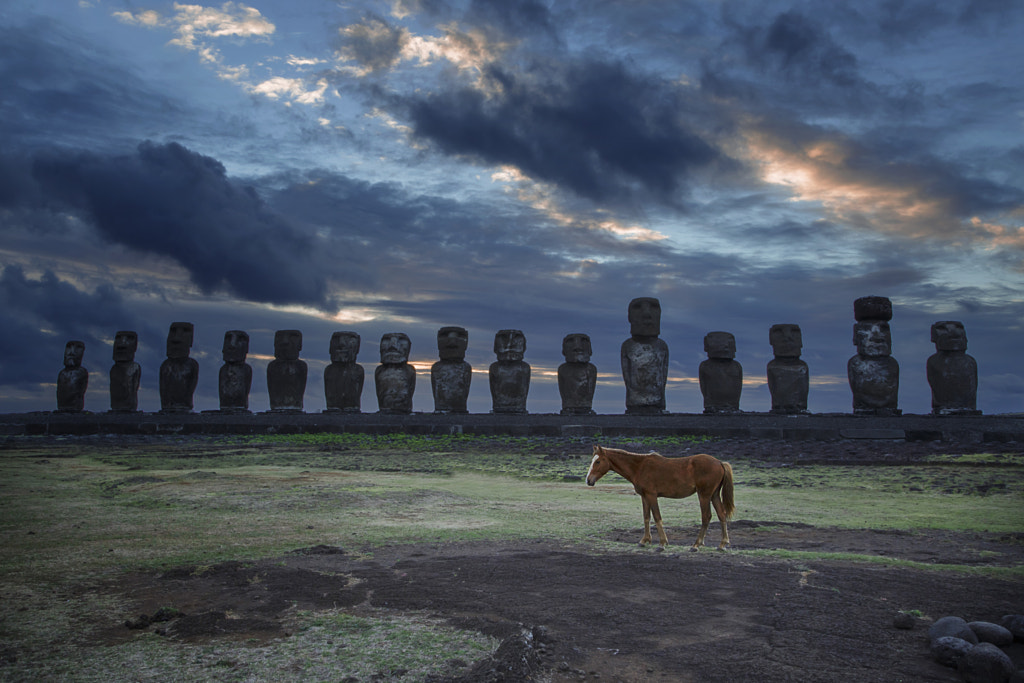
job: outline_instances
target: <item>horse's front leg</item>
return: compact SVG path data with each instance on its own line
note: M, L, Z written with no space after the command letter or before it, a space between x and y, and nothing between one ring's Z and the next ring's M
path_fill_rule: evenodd
M698 493L702 521L701 528L697 539L690 549L695 551L704 545L704 540L711 518L711 498Z
M663 548L667 546L667 535L665 533L659 506L656 498L651 502L650 507L653 513L659 538L660 546Z
M650 505L647 501L647 497L641 496L640 500L643 504L643 535L640 539L640 546L646 546L650 541Z

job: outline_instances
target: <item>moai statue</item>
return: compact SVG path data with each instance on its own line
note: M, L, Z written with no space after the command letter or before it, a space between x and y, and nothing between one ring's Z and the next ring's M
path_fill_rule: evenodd
M856 321L853 331L853 341L859 352L848 361L848 378L853 396L854 415L877 416L899 416L902 410L898 409L899 363L891 357L891 335L889 323L892 317L892 306L890 300L884 297L873 296L856 299L854 307Z
M323 412L338 412L357 413L361 412L361 396L364 384L365 374L364 368L355 362L362 342L359 334L352 332L334 332L331 337L329 350L331 361L324 370L324 383L327 409Z
M597 379L597 368L590 362L592 355L592 346L590 336L580 333L565 335L562 344L562 353L566 361L558 367L558 385L562 403L561 415L595 415L592 405Z
M110 404L112 412L136 412L138 408L138 393L141 377L141 367L134 359L138 344L138 337L135 331L118 331L115 336L113 346L113 357L114 365L110 368L109 378Z
M735 360L736 347L734 335L727 332L715 331L707 334L704 339L704 348L709 357L699 365L699 382L704 401L704 414L734 414L740 412L739 404L742 387L742 368L739 362Z
M767 365L767 380L772 402L771 412L778 414L806 414L809 389L809 371L807 363L800 359L802 347L802 335L800 327L795 324L777 324L770 327L769 340L775 356Z
M68 341L65 346L64 357L64 368L58 373L56 393L58 412L82 412L84 408L84 399L88 384L88 370L82 366L85 346L82 341Z
M467 402L472 376L472 366L464 360L468 344L468 332L464 327L441 327L437 334L437 343L440 360L431 366L431 384L434 401L434 412L444 414L461 414L468 413Z
M527 413L526 405L530 382L531 366L523 360L526 348L526 338L522 331L509 329L496 332L494 343L494 351L498 360L489 366L489 382L492 399L492 413L519 414Z
M197 361L189 356L193 341L194 329L193 324L188 322L176 322L171 324L166 343L167 359L160 365L159 376L159 389L161 404L161 412L168 413L191 412L193 407L193 395L198 382L199 367Z
M220 368L218 382L220 411L227 413L249 413L249 393L251 388L253 369L246 361L249 345L249 336L245 331L233 330L225 332L222 349L223 364Z
M660 415L666 412L665 394L669 361L669 352L667 343L659 338L660 331L661 309L658 298L635 298L629 303L628 316L631 328L631 337L623 342L620 354L623 379L626 387L626 414L637 415Z
M380 363L374 373L379 412L385 414L411 414L416 380L415 368L408 362L411 349L411 340L405 333L389 333L382 336L380 344Z
M306 362L299 359L302 348L302 333L298 330L277 330L274 339L274 360L267 365L267 384L271 412L297 413L303 411L304 399L308 370Z
M958 321L942 321L931 325L931 341L935 344L936 353L929 357L926 364L927 378L932 394L932 413L936 415L977 415L981 413L976 407L977 383L977 364L974 358L966 354L967 338L963 324Z

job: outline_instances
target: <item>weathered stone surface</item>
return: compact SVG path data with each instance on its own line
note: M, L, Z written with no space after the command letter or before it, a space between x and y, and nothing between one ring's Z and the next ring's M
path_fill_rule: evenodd
M434 412L442 414L468 414L467 406L472 377L472 366L464 360L468 345L468 331L463 327L449 326L438 329L437 337L439 360L431 366L431 385L434 402Z
M771 413L780 414L804 414L808 412L807 406L809 389L809 369L807 363L800 359L802 347L802 333L800 327L794 324L776 324L771 327L769 333L769 342L773 348L774 358L767 365L767 381L772 401Z
M891 300L886 297L878 296L867 296L856 299L854 303L854 315L856 321L872 320L891 321L893 314Z
M964 656L958 660L957 668L964 680L968 683L1006 683L1014 671L1014 665L1009 656L999 648L991 643L984 642L975 646L966 652Z
M967 624L975 634L980 642L988 642L1000 647L1009 645L1013 642L1014 638L1013 634L1003 626L989 622L974 621Z
M197 360L188 357L193 343L194 327L191 322L173 322L170 327L166 344L167 359L160 365L159 376L159 389L162 412L171 413L191 412L193 407L193 394L198 383L199 367Z
M743 374L741 364L735 360L736 347L734 335L728 332L716 331L707 334L704 339L704 348L709 357L699 365L699 385L704 398L704 414L735 414L740 412L740 400Z
M141 380L141 367L134 359L138 344L138 337L135 331L118 331L115 335L113 346L113 357L114 363L109 374L110 407L112 412L135 412L138 408L138 392Z
M946 616L935 621L929 629L928 634L929 639L933 641L938 638L947 637L953 637L962 639L972 644L976 644L979 642L977 636L964 619L954 616Z
M489 384L492 397L492 413L524 414L527 412L526 405L530 383L531 367L523 360L526 348L526 339L521 330L500 330L495 336L494 349L498 360L489 366Z
M380 344L380 354L381 364L374 370L375 385L378 402L378 412L385 414L408 414L412 412L413 396L415 391L416 377L415 369L408 361L411 348L411 339L405 333L387 333L382 336Z
M902 611L896 614L893 620L893 626L898 629L905 630L913 629L917 622L917 618L913 615Z
M299 359L302 348L302 333L298 330L277 330L274 336L274 360L267 365L267 384L271 411L284 412L302 412L304 404L304 393L306 388L308 368L306 363Z
M856 322L853 329L853 342L859 353L848 360L848 378L853 397L853 412L858 415L893 416L901 414L898 404L899 376L899 364L891 355L891 334L888 320L891 316L891 303L888 310L888 317L867 318L865 311L882 316L886 314L885 307L875 300L865 306L859 298L855 304ZM881 297L867 297L871 299L881 299Z
M58 412L80 412L84 410L84 400L88 385L88 370L82 366L84 355L85 345L82 341L73 340L66 343L64 354L64 368L58 373L56 395Z
M941 321L933 324L931 328L931 339L936 348L936 353L929 357L926 362L927 380L931 389L933 414L942 415L973 415L981 413L976 408L978 377L977 364L974 358L966 354L967 344L966 332L962 323L958 321Z
M253 369L246 361L249 345L249 335L243 330L230 330L225 333L222 349L222 357L224 362L219 371L218 382L219 405L221 411L235 413L248 412Z
M1024 640L1024 615L1004 615L1000 621L1000 625L1009 630L1016 640Z
M341 331L332 333L329 349L331 363L326 366L324 372L324 382L326 405L326 412L336 412L357 413L361 411L361 397L365 380L365 369L356 362L361 343L360 334L348 331Z
M659 338L661 314L660 302L656 298L642 297L631 300L628 310L628 317L631 327L631 337L623 342L620 352L622 374L626 389L626 413L632 415L659 415L666 412L665 392L669 365L669 351L667 343Z
M595 415L592 405L597 382L597 368L590 362L592 355L592 346L589 334L575 333L563 337L562 352L566 362L558 367L558 385L562 403L561 415Z
M930 646L930 651L932 656L935 661L945 666L956 668L961 660L975 645L963 639L952 636L944 636L932 639Z

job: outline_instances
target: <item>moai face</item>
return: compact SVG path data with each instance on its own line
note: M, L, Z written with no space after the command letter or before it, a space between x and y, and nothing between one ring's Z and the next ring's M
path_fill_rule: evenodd
M660 332L661 309L659 300L655 298L644 297L633 299L630 303L628 309L628 317L631 327L631 336L658 336Z
M562 352L567 362L574 363L589 363L592 355L592 348L591 341L588 335L580 333L568 334L563 340L562 347Z
M137 350L138 340L137 332L132 331L118 331L115 336L113 346L113 360L116 362L129 362L133 361Z
M336 332L332 334L330 345L330 355L332 362L345 363L355 363L360 348L361 338L356 332Z
M189 351L192 345L194 328L192 323L186 322L176 322L171 324L167 339L167 358L185 358L189 356Z
M526 348L526 339L524 333L519 330L502 330L495 334L494 351L499 361L506 361L518 362L523 360Z
M275 332L274 345L274 354L276 360L298 360L302 347L302 333L297 330L280 330Z
M735 338L730 332L709 332L704 339L704 346L709 358L718 359L734 359L736 351Z
M931 331L931 340L935 345L937 351L966 351L967 347L967 338L965 329L962 323L958 321L943 321L932 324Z
M407 335L403 333L389 333L382 336L380 344L380 355L382 364L398 364L408 362L409 356L411 349L411 341Z
M69 369L81 367L83 361L85 345L80 341L68 341L65 346L64 359L64 366Z
M225 362L236 363L245 362L249 348L249 336L245 331L237 330L232 330L225 333L222 350L222 357Z
M775 324L770 329L769 338L775 357L794 358L801 356L802 344L802 335L800 327L795 324Z
M891 337L890 328L887 322L874 320L876 321L863 321L855 323L853 341L858 350L858 354L865 357L879 357L891 355Z
M437 340L439 356L441 360L464 360L468 344L468 331L461 327L443 327L438 331Z

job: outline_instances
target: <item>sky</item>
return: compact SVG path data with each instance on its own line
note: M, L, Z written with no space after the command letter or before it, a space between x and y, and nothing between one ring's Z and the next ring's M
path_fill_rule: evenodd
M814 413L853 412L845 365L852 354L853 300L868 295L892 299L893 357L900 363L900 409L916 415L932 410L925 370L932 322L961 320L979 369L978 407L987 414L1024 412L1024 4L1015 0L664 0L433 0L183 3L152 0L4 0L0 5L0 412L52 411L65 342L81 339L90 376L86 410L106 411L114 332L138 331L142 411L159 411L158 372L171 322L193 322L200 371L195 410L215 409L224 331L247 330L254 376L249 407L267 411L266 373L276 329L300 329L309 373L304 410L324 409L323 377L332 331L360 333L364 413L378 410L373 382L382 334L408 333L417 374L414 411L433 411L428 368L437 360L436 331L451 324L469 329L470 412L491 410L487 374L497 330L522 329L532 370L528 412L558 413L557 369L565 334L589 333L600 378L593 403L598 413L622 414L626 403L618 350L630 333L626 307L634 297L657 297L663 310L661 333L670 350L667 410L698 414L704 407L696 377L708 331L732 332L745 377L740 409L764 413L771 405L765 377L771 324L798 323L811 379L808 407Z

